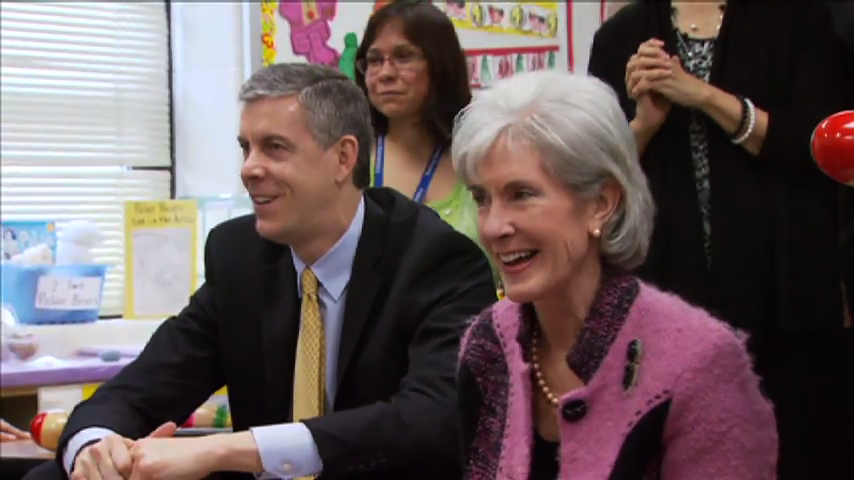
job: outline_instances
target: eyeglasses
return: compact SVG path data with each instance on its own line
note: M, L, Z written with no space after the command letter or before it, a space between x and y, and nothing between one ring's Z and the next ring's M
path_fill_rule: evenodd
M397 51L390 55L368 54L365 58L357 60L356 65L357 69L364 75L373 75L380 71L385 63L387 62L398 72L410 70L416 67L423 58L420 54L410 51Z

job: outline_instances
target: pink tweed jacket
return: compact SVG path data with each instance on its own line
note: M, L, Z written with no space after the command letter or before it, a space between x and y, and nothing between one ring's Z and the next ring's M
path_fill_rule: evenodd
M568 365L584 382L584 386L560 398L560 439L555 470L559 479L763 480L776 478L777 434L773 409L760 392L744 342L733 330L701 310L643 283L628 274L619 273L605 278L576 344L567 356ZM502 300L475 319L463 338L458 379L465 479L474 480L543 480L532 475L535 431L532 414L532 395L538 394L529 359L531 324L537 320L533 307Z

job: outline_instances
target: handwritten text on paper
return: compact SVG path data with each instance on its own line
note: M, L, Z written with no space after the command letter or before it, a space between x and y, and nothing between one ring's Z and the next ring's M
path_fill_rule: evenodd
M147 227L168 226L192 224L195 220L196 210L197 208L194 202L172 201L164 201L160 202L133 202L130 220L132 228Z
M35 300L35 308L50 310L94 310L100 308L100 303L103 279L99 277L54 276L48 275L39 278Z

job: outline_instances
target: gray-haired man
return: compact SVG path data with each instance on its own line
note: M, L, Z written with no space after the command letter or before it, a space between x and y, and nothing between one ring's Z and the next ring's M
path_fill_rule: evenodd
M239 92L243 107L239 139L245 157L240 175L255 205L255 214L223 223L211 232L205 249L206 283L192 297L186 309L160 326L138 359L73 411L61 440L56 464L76 478L199 478L221 471L255 473L284 478L303 477L370 479L447 479L459 477L454 381L459 338L469 318L496 300L490 268L481 250L473 242L444 223L432 211L388 189L368 189L372 134L368 104L359 88L343 75L327 68L303 64L277 64L255 73ZM172 438L176 426L221 386L227 385L235 433L195 438Z

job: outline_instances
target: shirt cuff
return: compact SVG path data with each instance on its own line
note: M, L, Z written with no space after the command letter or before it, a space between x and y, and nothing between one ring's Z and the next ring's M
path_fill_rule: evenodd
M100 427L91 427L82 430L73 436L66 445L65 451L63 455L63 465L67 474L70 475L72 472L75 460L81 450L89 444L99 441L108 436L115 433L111 430Z
M264 478L268 478L271 474L274 478L291 479L298 477L316 475L322 471L322 461L312 435L308 428L302 423L289 423L250 428L258 448L262 464L266 474Z

